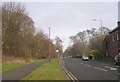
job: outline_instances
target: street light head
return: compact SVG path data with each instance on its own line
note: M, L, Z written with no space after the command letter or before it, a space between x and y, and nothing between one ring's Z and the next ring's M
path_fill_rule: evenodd
M91 19L94 21L101 21L103 20L97 19Z
M59 50L56 50L56 52L59 52Z

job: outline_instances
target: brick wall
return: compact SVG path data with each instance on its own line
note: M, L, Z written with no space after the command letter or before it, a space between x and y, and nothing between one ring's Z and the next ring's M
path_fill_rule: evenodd
M115 55L118 55L118 50L120 50L120 22L119 20L118 25L115 29L110 32L108 36L105 36L108 38L105 38L104 43L104 50L106 54L106 58L108 53L109 53L108 57L114 59ZM108 41L108 48L106 48L106 44Z
M118 43L117 36L118 30L115 31L111 33L110 34L110 42L109 40L110 44L110 49L109 47L110 51L110 57L113 58L114 58L114 56L118 54ZM114 39L114 40L113 41L113 39Z

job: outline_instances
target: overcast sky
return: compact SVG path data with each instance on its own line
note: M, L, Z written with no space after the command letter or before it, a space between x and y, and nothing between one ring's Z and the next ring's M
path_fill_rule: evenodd
M51 38L53 39L57 36L61 38L64 42L63 43L64 48L66 48L69 44L69 37L76 34L80 31L81 31L92 28L99 28L100 26L100 22L98 21L92 21L92 19L98 19L102 20L104 26L111 29L115 28L117 26L118 16L118 3L116 2L25 2L24 5L25 3L28 13L29 11L29 16L32 17L35 23L36 28L37 28L36 30L42 29L47 35L48 33L48 28L51 27Z

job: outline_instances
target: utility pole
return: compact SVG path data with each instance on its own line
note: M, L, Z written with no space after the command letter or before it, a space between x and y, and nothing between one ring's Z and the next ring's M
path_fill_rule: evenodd
M50 37L51 33L50 35L50 30L51 30L49 26L49 62L51 62L51 42Z

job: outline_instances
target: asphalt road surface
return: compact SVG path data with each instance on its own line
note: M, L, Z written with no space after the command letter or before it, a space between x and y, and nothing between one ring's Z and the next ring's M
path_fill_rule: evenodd
M90 60L88 61L84 61L80 58L64 58L63 61L64 66L79 80L118 80L118 67L112 64L110 64L102 62Z

